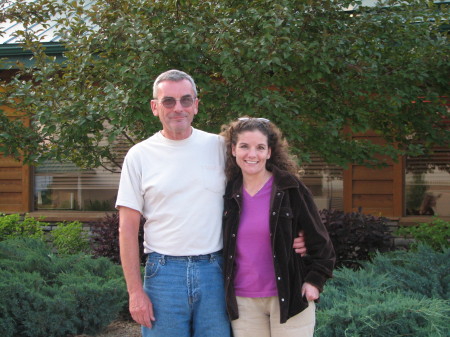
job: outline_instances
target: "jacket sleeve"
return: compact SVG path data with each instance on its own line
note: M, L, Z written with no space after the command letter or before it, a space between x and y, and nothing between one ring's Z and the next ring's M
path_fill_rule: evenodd
M306 270L305 281L315 286L321 291L327 279L332 277L332 273L335 263L336 258L333 246L327 230L321 220L316 206L313 200L312 194L304 184L300 182L300 186L296 191L296 197L293 199L297 201L293 207L297 213L298 225L298 230L303 229L305 234L305 242L307 250L307 256L302 258L306 266Z

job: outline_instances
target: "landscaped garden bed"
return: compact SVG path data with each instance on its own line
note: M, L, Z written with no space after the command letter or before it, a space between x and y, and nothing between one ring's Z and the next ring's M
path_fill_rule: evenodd
M96 337L140 336L140 327L129 318L126 288L119 262L117 245L118 227L118 216L109 216L90 233L86 233L81 224L77 222L61 225L50 233L44 234L45 223L26 216L0 215L0 329L5 337ZM390 237L383 219L356 213L320 212L329 231L338 257L338 265L333 278L327 284L317 307L316 337L347 336L450 336L448 321L450 313L449 291L450 274L449 222L433 219L429 225L422 224L402 234L411 236L417 244L406 250L392 250Z

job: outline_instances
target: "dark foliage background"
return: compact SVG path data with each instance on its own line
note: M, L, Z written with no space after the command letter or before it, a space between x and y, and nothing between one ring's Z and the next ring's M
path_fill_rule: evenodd
M120 264L119 226L119 212L114 212L116 213L107 214L103 220L97 223L93 224L91 231L92 231L92 235L91 239L92 245L92 252L95 257L106 257L110 259L116 264ZM145 256L143 250L143 226L145 222L145 218L141 217L140 229L138 239L141 258L141 264L145 264Z
M371 256L376 252L385 252L393 249L392 244L392 236L387 225L387 220L386 218L363 214L358 212L350 213L345 213L342 211L325 209L320 211L321 218L328 231L334 247L337 256L336 267L349 267L357 269L361 267L361 261L365 261L370 260Z

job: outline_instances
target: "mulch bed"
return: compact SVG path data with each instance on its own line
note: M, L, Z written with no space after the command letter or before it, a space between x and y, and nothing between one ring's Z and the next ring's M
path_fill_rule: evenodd
M118 320L113 322L103 331L99 334L95 336L96 337L141 337L141 329L140 325L134 322L127 320ZM75 337L95 337L89 335L77 335Z

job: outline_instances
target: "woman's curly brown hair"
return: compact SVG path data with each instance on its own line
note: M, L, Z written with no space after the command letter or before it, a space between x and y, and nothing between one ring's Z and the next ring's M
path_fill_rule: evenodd
M252 118L244 117L221 126L221 135L224 137L227 150L225 172L228 181L232 180L241 175L241 168L236 164L236 159L232 154L232 145L236 145L238 140L238 135L246 131L253 131L258 130L267 137L268 145L271 150L271 155L266 164L266 168L270 171L272 171L272 167L274 166L281 170L285 170L298 177L298 173L299 169L295 159L289 152L287 143L278 127L267 119L259 118Z

